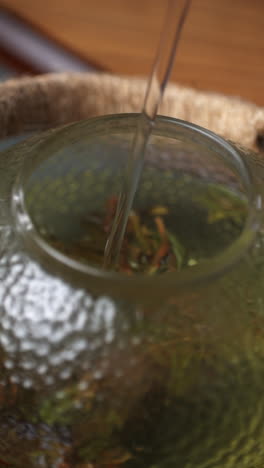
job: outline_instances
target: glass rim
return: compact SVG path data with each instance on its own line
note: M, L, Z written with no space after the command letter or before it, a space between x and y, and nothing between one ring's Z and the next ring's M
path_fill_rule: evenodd
M147 275L138 273L132 276L123 273L104 270L73 259L54 248L39 234L32 221L25 204L23 183L28 177L27 171L23 168L14 185L12 196L12 210L18 230L26 244L35 251L38 257L61 273L71 278L76 277L76 280L89 287L89 281L95 282L100 286L100 281L103 287L107 286L114 290L121 290L125 292L145 291L155 295L155 291L171 292L179 288L193 286L198 283L210 280L222 274L237 263L250 246L255 238L259 225L259 212L260 198L254 186L251 171L239 151L230 143L216 134L195 124L186 121L164 116L157 116L157 122L168 124L187 130L203 137L214 143L220 148L224 148L229 154L239 171L239 175L243 180L247 190L248 214L242 232L233 243L218 254L191 267L184 269L179 272L171 272L158 275ZM96 117L85 121L93 123L97 121L103 122L115 119L120 121L130 118L137 118L140 114L115 114ZM72 127L79 123L67 125L67 128Z

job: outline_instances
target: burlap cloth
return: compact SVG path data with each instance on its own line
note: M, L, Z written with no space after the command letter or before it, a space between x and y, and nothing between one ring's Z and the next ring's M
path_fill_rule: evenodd
M107 74L85 73L61 73L13 79L0 84L0 137L15 134L33 126L55 126L97 115L127 112L137 112L141 110L146 84L144 79L120 77ZM264 108L260 108L253 104L233 97L228 97L214 93L202 92L174 84L170 84L165 94L159 113L165 115L176 117L198 124L240 144L253 149L264 150Z

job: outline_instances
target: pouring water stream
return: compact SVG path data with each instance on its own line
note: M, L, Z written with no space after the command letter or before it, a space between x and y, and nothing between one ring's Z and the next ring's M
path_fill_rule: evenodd
M172 69L181 34L190 6L192 0L170 0L168 6L167 15L164 24L152 70L148 80L143 107L138 119L137 127L133 141L131 153L125 171L122 188L120 194L114 220L111 229L105 248L104 259L104 268L109 269L113 269L117 264L128 220L143 168L145 153L158 110L160 104Z

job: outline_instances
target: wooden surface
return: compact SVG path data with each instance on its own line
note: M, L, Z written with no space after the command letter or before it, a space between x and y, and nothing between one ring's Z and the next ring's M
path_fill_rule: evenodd
M232 95L237 95L264 106L264 0L193 0L192 7L183 33L179 51L173 71L172 80L195 88L211 90ZM166 9L167 0L3 0L2 4L12 8L43 28L49 33L88 57L98 62L114 73L134 75L145 75L149 72Z

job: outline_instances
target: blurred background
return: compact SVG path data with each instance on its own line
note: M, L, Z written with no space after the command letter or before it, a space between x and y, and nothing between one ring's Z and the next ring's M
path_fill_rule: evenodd
M96 70L125 75L148 75L166 11L167 0L5 0L0 3L0 79L5 79L10 76L69 70ZM191 10L185 26L172 76L173 81L198 89L209 90L240 97L264 106L263 78L264 74L264 0L193 0Z

